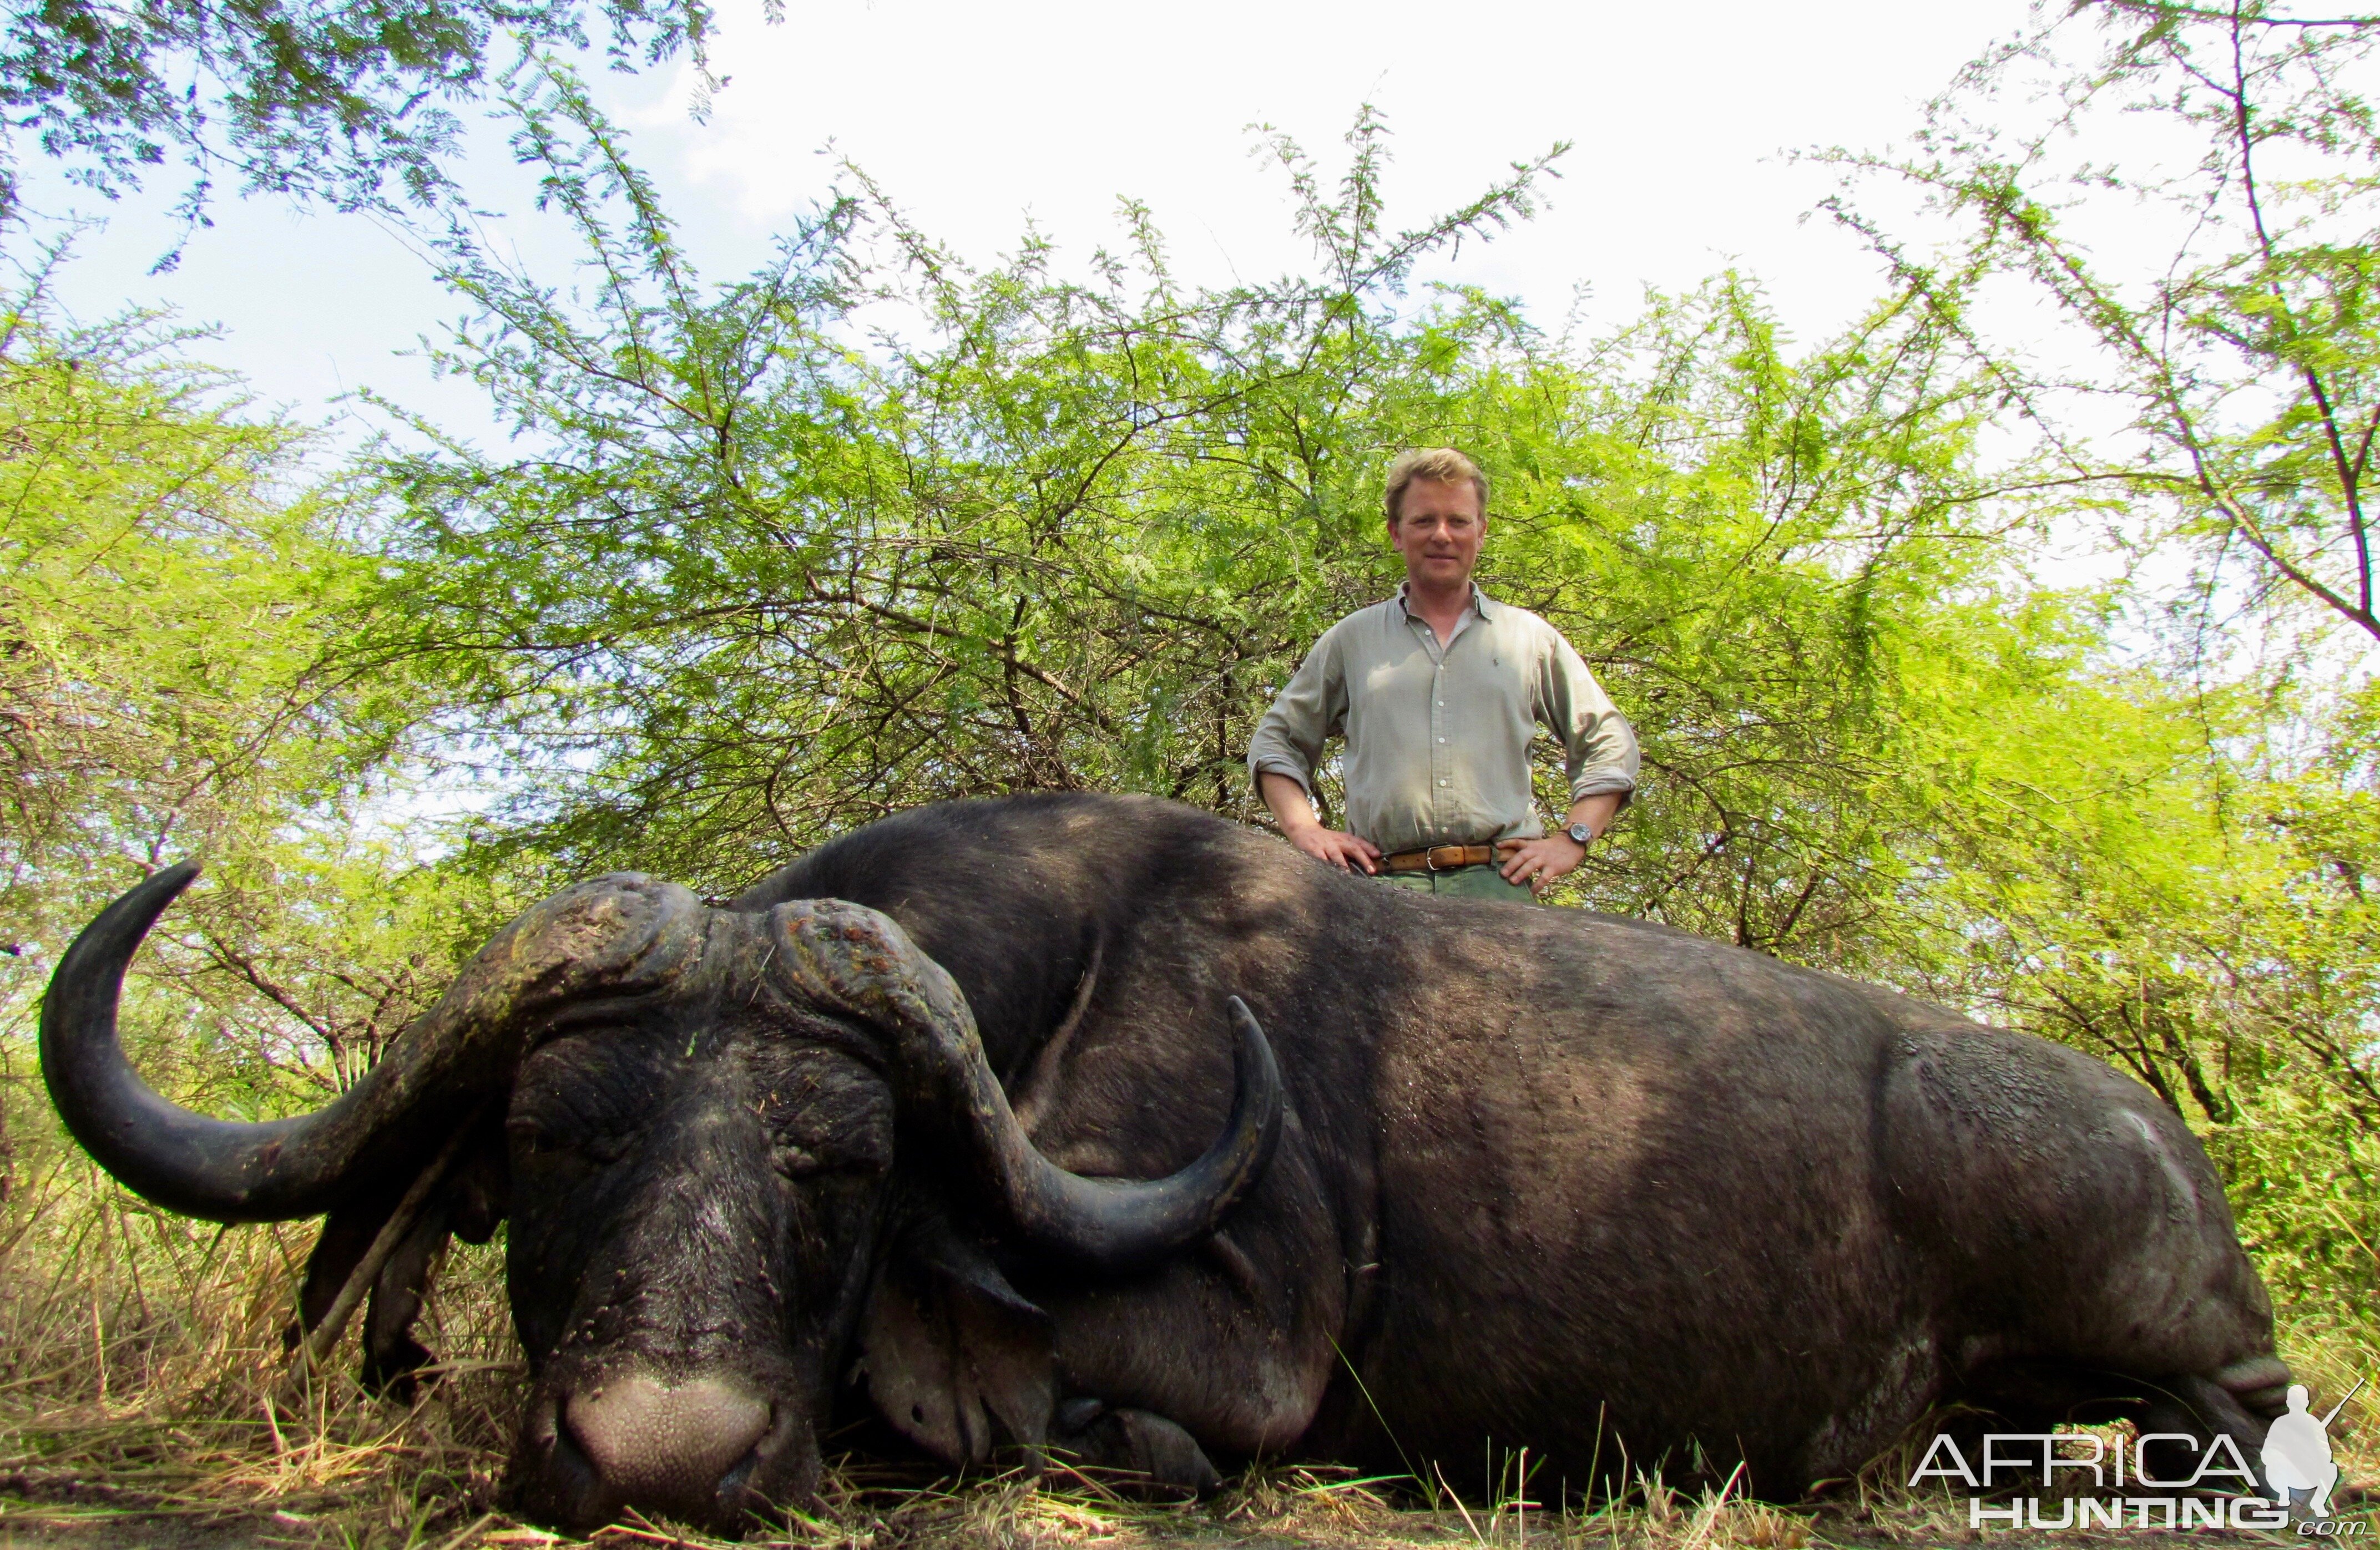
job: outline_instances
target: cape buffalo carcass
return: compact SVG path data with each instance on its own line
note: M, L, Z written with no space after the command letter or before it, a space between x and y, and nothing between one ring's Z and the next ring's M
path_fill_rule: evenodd
M2274 1355L2270 1310L2205 1155L2175 1114L2144 1088L2075 1051L1767 957L1625 918L1422 896L1317 865L1274 839L1156 800L1060 795L930 806L874 824L815 851L722 907L635 873L578 884L509 926L365 1080L317 1114L265 1124L225 1123L166 1104L123 1060L115 1023L125 963L193 868L161 871L100 916L59 964L42 1016L44 1075L75 1135L122 1182L169 1210L230 1222L328 1215L301 1302L316 1320L431 1158L452 1159L376 1283L366 1348L382 1379L424 1358L407 1333L425 1268L449 1231L482 1241L507 1217L509 1298L534 1377L511 1475L519 1511L581 1531L630 1508L723 1527L812 1492L837 1402L864 1407L954 1464L1050 1447L1195 1488L1223 1460L1286 1454L1473 1479L1486 1447L1528 1447L1574 1490L1627 1458L1743 1468L1772 1496L1856 1470L1940 1402L1965 1399L2028 1426L2089 1414L2255 1450L2289 1374Z

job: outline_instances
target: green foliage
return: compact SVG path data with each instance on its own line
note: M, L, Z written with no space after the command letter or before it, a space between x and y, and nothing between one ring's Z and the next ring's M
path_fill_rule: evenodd
M322 706L304 691L314 624L352 581L353 566L327 543L327 515L317 502L275 503L268 485L298 450L293 430L208 405L206 377L175 359L176 339L141 319L79 336L55 332L36 311L11 309L0 343L0 555L5 555L5 659L6 856L13 898L103 867L112 859L197 844L225 815L222 793L259 775L310 782Z
M1146 789L1237 809L1245 733L1262 691L1323 621L1378 578L1367 466L1381 455L1382 417L1433 413L1415 342L1390 336L1338 282L1185 295L1168 273L1157 235L1135 213L1130 250L1097 258L1091 284L1057 278L1038 242L1002 270L974 274L874 203L898 261L869 268L846 240L867 209L832 209L759 276L710 291L693 273L658 207L574 86L561 80L527 112L523 148L546 164L548 198L578 226L592 283L583 309L465 246L454 279L485 311L446 358L487 385L532 450L501 460L460 447L390 463L383 475L410 514L373 648L447 673L454 696L540 768L516 834L578 866L626 859L720 886L827 833L917 801L1038 786ZM1394 286L1420 254L1526 208L1532 168L1467 209L1415 233L1382 234L1366 187L1331 204L1309 188L1305 220L1346 244L1339 264L1366 293ZM1437 353L1512 326L1484 305L1444 321ZM909 322L920 338L863 335L860 305Z
M395 208L388 190L424 207L445 201L455 191L443 165L455 153L463 126L452 109L484 97L500 37L526 54L550 46L589 47L585 11L576 4L490 4L483 0L407 0L294 5L251 0L217 5L183 0L48 0L13 5L0 40L0 216L18 203L17 158L27 142L65 163L72 179L113 199L176 153L190 170L180 211L200 222L215 180L230 173L244 192L267 191L327 201L343 210ZM609 56L617 67L661 61L687 47L709 81L705 48L713 16L704 0L603 0Z
M226 1117L262 1118L317 1107L370 1063L492 927L488 890L427 868L386 817L407 750L390 713L414 697L402 680L345 681L327 669L327 649L350 625L370 570L341 490L309 480L295 428L247 415L220 378L188 364L186 339L145 318L85 331L62 326L34 289L0 311L0 1447L19 1491L64 1461L121 1488L159 1468L158 1489L177 1495L262 1468L276 1500L356 1498L367 1465L416 1516L485 1491L512 1399L501 1375L510 1335L488 1253L471 1258L430 1314L446 1354L492 1369L462 1380L459 1424L415 1441L398 1469L372 1451L388 1422L351 1396L296 1455L276 1457L258 1397L277 1381L296 1274L310 1241L303 1223L232 1231L162 1213L108 1181L63 1131L42 1087L33 1035L42 985L68 939L114 895L163 860L200 855L209 876L153 932L126 990L125 1044L151 1083L179 1102Z
M2073 680L1951 731L1985 801L1946 806L1935 841L1945 866L1925 904L1935 937L1911 956L1918 989L2087 1050L2151 1086L2208 1141L2263 1271L2282 1301L2305 1309L2364 1307L2380 1284L2374 1228L2380 1219L2380 1087L2375 1087L2380 925L2370 894L2380 842L2359 716L2332 728L2322 745L2291 755L2259 735L2264 708L2238 695L2190 699L2143 672Z
M401 681L343 682L325 671L325 647L346 628L370 568L354 546L337 492L298 487L300 437L286 425L246 418L212 377L184 363L181 339L143 318L86 332L58 326L35 291L13 299L0 325L0 1177L44 1178L67 1157L38 1086L30 1038L42 985L66 943L112 896L164 860L198 855L212 877L158 935L130 993L129 1040L161 1087L219 1111L254 1114L311 1106L367 1067L486 928L484 896L424 871L397 836L362 821L366 805L395 795L395 710L411 705Z
M1948 714L1933 729L1964 768L1970 800L1945 804L1936 828L1931 933L1896 954L1938 990L2092 1051L2143 1080L2208 1134L2269 1278L2300 1302L2350 1306L2378 1290L2380 999L2375 1001L2368 649L2380 634L2368 509L2380 399L2373 202L2380 145L2365 88L2380 18L2299 16L2262 0L2213 8L2165 0L2095 0L2038 12L2032 30L1968 67L1897 153L1831 156L1852 175L1831 210L1864 236L1961 359L2001 387L2000 428L2036 452L2019 479L2076 495L2055 529L2070 540L2098 528L2139 576L2123 612L2082 636L2074 671L1995 706L1987 721ZM1921 202L1896 218L1876 212L1896 188Z
M2073 652L2061 603L2012 598L2002 539L2030 528L2024 504L1982 483L1971 467L1980 394L1910 308L1888 305L1840 339L1794 356L1747 285L1729 277L1682 301L1656 299L1644 320L1538 370L1517 399L1530 416L1467 414L1458 423L1515 463L1496 562L1514 595L1563 625L1639 724L1651 778L1616 846L1591 855L1587 896L1600 905L1876 978L1900 969L1895 922L1918 886L1943 792L1930 746L1946 709L2026 692L2030 677L2058 672ZM1491 372L1481 386L1500 397L1518 384Z
M1150 792L1252 817L1242 760L1252 722L1321 627L1393 585L1377 491L1385 462L1404 444L1455 440L1481 454L1497 482L1489 584L1560 623L1640 716L1658 772L1626 852L1598 865L1597 896L1754 943L1817 952L1900 885L1893 853L1925 818L1922 791L1902 789L1888 817L1842 794L1846 769L1883 791L1900 653L1958 673L1946 624L1992 633L1994 537L2021 517L1966 472L1964 450L1986 411L1909 308L1888 308L1840 343L1792 359L1748 284L1730 278L1584 345L1547 340L1504 302L1457 290L1402 303L1415 260L1526 208L1540 165L1410 233L1381 225L1378 127L1358 122L1346 178L1332 191L1293 145L1276 144L1325 272L1218 291L1181 286L1143 212L1126 209L1127 247L1068 279L1036 240L1000 269L977 273L908 227L876 192L829 211L753 280L705 288L611 133L565 80L528 109L524 142L587 246L584 302L460 247L455 278L483 309L445 357L493 393L528 448L501 457L450 444L384 466L408 515L370 650L442 672L473 733L501 734L535 775L485 853L552 854L565 872L632 863L721 890L854 822L931 798L1073 785Z
M1870 185L1884 178L1916 191L1951 236L1943 251L1926 255L1900 228L1843 197L1829 202L1993 373L2072 481L2123 490L2122 541L2142 547L2175 540L2194 567L2183 598L2218 653L2224 617L2243 601L2311 602L2375 639L2372 453L2380 413L2380 236L2370 212L2380 178L2380 133L2361 86L2380 39L2380 18L2301 18L2267 0L2211 8L2168 0L2091 0L2041 13L2034 30L1969 66L1901 155L1833 155ZM2026 342L2015 330L2034 315L1992 304L1994 286L2013 280L2051 303L2070 336ZM2029 99L2044 105L2029 127L1993 122Z

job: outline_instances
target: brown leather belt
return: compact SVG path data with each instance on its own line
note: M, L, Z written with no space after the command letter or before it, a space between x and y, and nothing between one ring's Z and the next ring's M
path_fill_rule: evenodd
M1392 872L1429 871L1434 872L1448 871L1468 866L1490 864L1496 860L1496 850L1492 844L1477 845L1445 845L1390 854L1384 858L1384 865Z

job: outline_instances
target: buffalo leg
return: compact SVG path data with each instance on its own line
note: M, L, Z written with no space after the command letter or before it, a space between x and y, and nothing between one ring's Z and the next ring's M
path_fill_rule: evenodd
M2242 1399L2261 1400L2275 1373L2286 1378L2288 1369L2272 1357L2238 1363L2210 1377L2186 1374L2140 1381L2047 1362L2006 1362L1972 1377L1961 1400L1978 1409L1947 1428L1965 1446L1991 1431L2038 1433L2128 1419L2147 1442L2143 1460L2149 1482L2179 1487L2205 1466L2210 1471L2237 1462L2252 1470L2257 1465L2267 1423ZM2231 1474L2207 1476L2246 1491L2257 1488Z
M1035 1297L1051 1314L1059 1376L1064 1392L1097 1399L1118 1411L1143 1411L1179 1425L1208 1450L1244 1457L1283 1453L1305 1435L1337 1367L1333 1339L1345 1307L1343 1276L1293 1273L1289 1267L1322 1264L1338 1269L1339 1255L1323 1221L1298 1224L1246 1220L1247 1213L1206 1247L1124 1282L1069 1288L1044 1283Z
M1293 1109L1285 1116L1281 1142L1263 1179L1213 1236L1142 1272L1087 1278L1050 1265L1016 1265L1021 1289L1050 1315L1061 1395L1097 1400L1116 1415L1136 1411L1181 1429L1205 1457L1279 1455L1305 1436L1337 1369L1336 1348L1364 1254L1345 1245L1304 1126ZM1092 1174L1123 1171L1100 1147L1106 1137L1127 1131L1137 1116L1107 1112L1096 1101L1105 1087L1087 1086L1052 1103L1035 1139L1062 1166ZM1113 1423L1135 1434L1135 1448L1163 1451L1155 1430L1135 1419Z
M1093 1468L1127 1473L1164 1492L1202 1495L1220 1485L1220 1474L1194 1437L1175 1423L1144 1410L1111 1408L1086 1396L1061 1405L1052 1422L1050 1447Z
M2142 1436L2176 1433L2191 1440L2151 1440L2143 1448L2143 1484L2179 1488L2204 1469L2208 1480L2228 1482L2225 1488L2247 1494L2262 1489L2260 1481L2214 1473L2235 1463L2227 1454L2236 1450L2238 1465L2255 1470L2267 1426L2249 1414L2223 1385L2207 1378L2187 1375L2161 1383L2137 1419Z
M2289 1367L2276 1356L2265 1355L2236 1362L2214 1374L2215 1380L2249 1413L2270 1421L2287 1410L2287 1389L2293 1379Z

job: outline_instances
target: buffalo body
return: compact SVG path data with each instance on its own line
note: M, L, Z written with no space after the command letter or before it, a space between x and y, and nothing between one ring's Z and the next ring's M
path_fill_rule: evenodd
M170 1118L112 1057L114 987L103 954L62 965L44 1050L63 1110L104 1163L168 1205L224 1217L330 1212L307 1297L316 1317L438 1142L468 1120L478 1129L378 1283L367 1358L385 1378L421 1358L405 1331L437 1241L508 1217L512 1306L536 1375L514 1478L528 1510L583 1529L630 1506L725 1524L809 1491L836 1407L860 1405L954 1464L1052 1447L1195 1488L1219 1460L1304 1456L1476 1484L1483 1455L1524 1447L1574 1490L1662 1459L1784 1496L1855 1471L1944 1403L1975 1404L2020 1427L2116 1416L2253 1451L2289 1379L2274 1352L2270 1309L2204 1153L2173 1111L2140 1084L2067 1047L1667 928L1608 915L1424 897L1318 866L1274 839L1152 799L1044 796L920 808L826 844L719 909L634 876L583 885L490 947L418 1039L470 1053L421 1061L302 1136L197 1129L164 1161L135 1144Z

